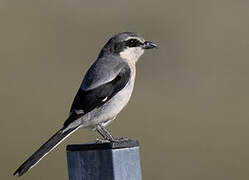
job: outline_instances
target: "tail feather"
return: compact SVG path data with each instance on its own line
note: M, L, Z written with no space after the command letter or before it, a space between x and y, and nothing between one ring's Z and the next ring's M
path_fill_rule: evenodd
M75 128L73 128L63 132L64 128L61 129L57 132L46 142L32 155L15 171L13 175L16 175L21 176L26 172L33 167L45 156L52 150L61 142L72 133L78 129L77 127Z

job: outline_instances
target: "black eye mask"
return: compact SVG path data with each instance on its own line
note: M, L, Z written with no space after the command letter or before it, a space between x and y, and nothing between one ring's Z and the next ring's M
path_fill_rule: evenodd
M126 41L125 40L125 45L128 47L138 47L142 45L142 44L139 40L135 39L130 39Z
M114 54L118 54L122 51L128 47L128 48L135 47L139 47L143 45L143 43L136 39L128 39L130 40L119 42L114 43L110 46L107 46L107 48L103 50L108 50L112 53Z

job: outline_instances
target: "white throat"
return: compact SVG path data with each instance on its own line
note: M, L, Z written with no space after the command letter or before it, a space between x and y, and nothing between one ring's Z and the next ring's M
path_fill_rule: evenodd
M131 48L127 48L123 51L120 53L120 57L129 61L133 61L133 63L136 63L141 56L144 52L144 50L140 47L133 47Z

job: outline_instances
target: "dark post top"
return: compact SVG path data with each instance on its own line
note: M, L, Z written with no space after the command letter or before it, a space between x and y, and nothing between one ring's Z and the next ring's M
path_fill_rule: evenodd
M132 140L126 139L128 140L123 140L111 142L96 142L85 144L76 144L68 145L67 147L67 151L80 151L97 150L115 149L127 148L138 147L139 145L139 144L138 140Z
M101 140L96 142L86 144L82 144L68 145L67 150L68 168L69 180L142 180L141 171L139 149L139 144L137 140L120 139L119 141L110 142Z

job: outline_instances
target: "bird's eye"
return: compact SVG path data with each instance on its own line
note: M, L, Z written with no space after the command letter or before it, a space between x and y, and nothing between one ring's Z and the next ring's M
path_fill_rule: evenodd
M135 39L130 39L126 41L126 46L131 47L136 47L141 45L142 44L139 40Z

